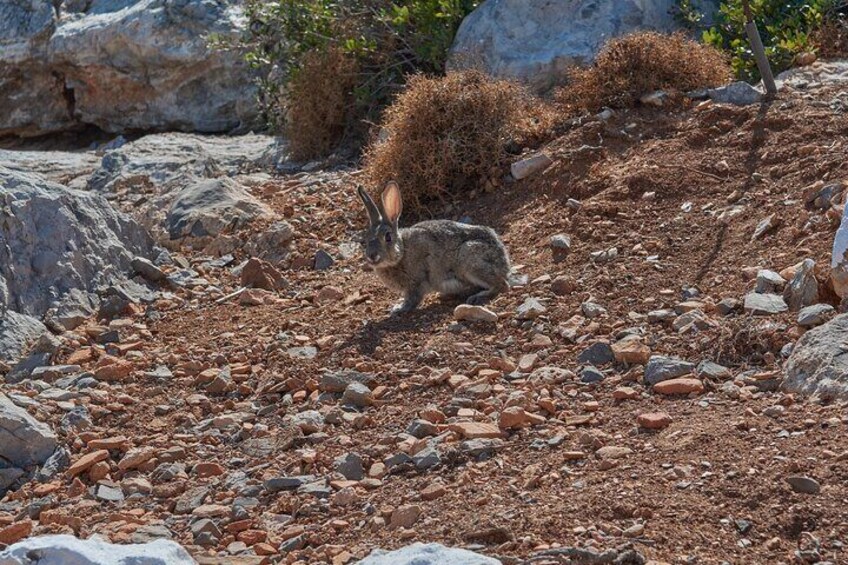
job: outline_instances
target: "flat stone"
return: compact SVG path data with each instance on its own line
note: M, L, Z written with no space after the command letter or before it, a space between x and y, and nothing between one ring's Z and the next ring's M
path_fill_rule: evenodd
M498 438L502 437L502 433L496 425L492 424L476 422L462 422L449 425L450 429L460 434L465 439Z
M693 378L676 378L660 382L652 387L655 393L666 395L684 395L694 393L701 394L704 390L704 385L699 379Z
M817 494L821 491L821 486L816 480L809 477L796 475L787 477L786 481L795 492L805 494Z
M480 306L464 304L459 304L454 310L454 319L461 321L483 322L488 323L494 323L498 321L498 315L494 312L484 307Z
M301 475L297 476L277 477L265 480L264 485L265 489L269 492L274 493L282 491L293 491L305 485L316 481L317 477L313 475Z
M744 303L744 309L746 313L756 316L764 316L782 313L788 310L788 307L782 296L774 294L749 293L745 296Z
M804 327L814 327L824 324L831 316L835 312L835 308L828 304L815 304L801 309L798 314L797 323Z
M653 412L649 413L643 413L638 416L637 419L638 424L643 428L655 430L662 429L671 424L673 420L670 415L664 412Z

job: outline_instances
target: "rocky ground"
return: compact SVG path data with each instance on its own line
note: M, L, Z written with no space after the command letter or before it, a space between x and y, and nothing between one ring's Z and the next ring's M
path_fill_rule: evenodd
M396 298L362 267L357 242L365 217L354 194L359 171L343 166L251 174L207 167L172 166L193 175L187 186L236 178L252 221L235 220L224 226L174 220L174 199L171 177L152 177L152 196L138 199L131 155L105 172L75 172L67 182L109 194L111 200L145 224L182 236L150 262L135 260L136 280L157 293L151 301L131 301L112 318L90 318L45 347L53 365L18 379L9 365L0 392L54 430L60 448L52 468L0 499L0 544L45 533L98 534L119 544L171 537L202 563L352 563L377 547L391 549L422 541L469 548L508 563L564 562L581 549L599 562L732 563L837 563L848 560L848 458L846 402L827 395L804 396L782 387L785 362L797 340L834 316L838 300L829 284L830 251L847 179L848 101L842 83L821 86L808 77L787 86L777 100L743 107L707 102L685 112L650 107L576 122L544 150L554 161L545 171L452 206L437 215L494 226L529 283L495 299L483 321L457 320L456 303L431 297L420 310L401 318L386 315Z

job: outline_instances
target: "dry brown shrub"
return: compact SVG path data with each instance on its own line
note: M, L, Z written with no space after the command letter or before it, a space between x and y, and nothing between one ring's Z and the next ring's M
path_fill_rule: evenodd
M291 156L296 160L304 160L326 154L340 143L353 120L354 97L352 92L356 79L356 62L339 49L330 47L326 50L311 52L305 55L301 66L288 85L285 132L289 141Z
M450 200L466 192L480 188L490 190L496 186L510 157L505 147L510 143L520 145L537 143L545 138L556 118L549 106L532 96L522 87L512 82L494 79L479 71L469 70L449 73L444 77L432 78L419 75L410 78L406 88L385 112L383 132L366 150L365 169L369 181L378 187L390 180L398 181L404 196L404 207L414 214L422 214L428 202Z
M844 17L838 18L835 17L824 22L821 27L814 32L812 41L817 47L819 56L824 59L839 59L848 57L848 18Z
M611 40L603 47L590 67L572 69L569 84L558 92L558 100L566 105L595 112L605 106L613 108L633 107L642 95L660 90L672 92L684 92L706 87L715 87L725 83L732 77L732 71L724 55L716 49L689 39L682 34L665 35L653 32L640 32Z

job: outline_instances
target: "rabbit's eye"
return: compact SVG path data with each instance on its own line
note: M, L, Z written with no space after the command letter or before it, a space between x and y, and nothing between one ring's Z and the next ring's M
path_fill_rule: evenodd
M390 244L392 241L392 234L387 232L385 235L385 241Z

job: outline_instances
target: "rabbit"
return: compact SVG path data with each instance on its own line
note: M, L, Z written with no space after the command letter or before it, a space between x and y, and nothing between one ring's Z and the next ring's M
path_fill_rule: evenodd
M462 296L467 304L476 305L484 304L516 284L521 284L521 278L513 273L507 250L495 231L488 227L469 225L447 220L424 221L407 228L399 228L398 223L403 207L400 189L395 181L387 183L382 194L382 208L378 206L360 185L357 190L367 212L369 223L363 243L364 258L386 286L403 293L404 300L392 309L392 314L403 314L414 310L428 293L437 292L444 296Z

